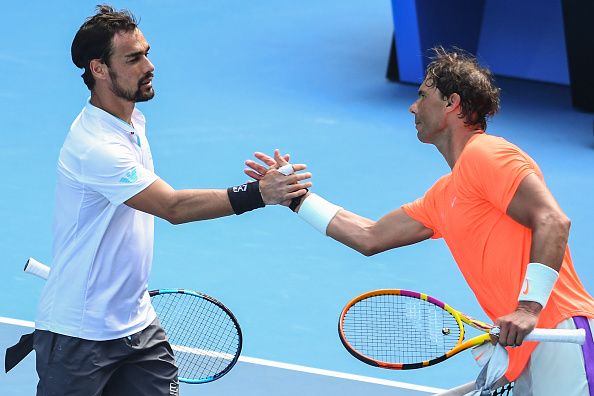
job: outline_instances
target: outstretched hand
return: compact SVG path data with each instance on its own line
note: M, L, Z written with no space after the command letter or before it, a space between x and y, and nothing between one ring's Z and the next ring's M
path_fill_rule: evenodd
M290 155L281 156L280 152L277 148L274 153L274 158L259 152L254 154L257 159L266 165L264 165L248 159L245 163L248 167L244 171L247 175L260 182L260 189L263 199L266 204L281 204L288 206L292 199L303 195L307 193L306 189L312 186L312 182L302 182L312 177L311 173L307 172L303 173L294 173L286 175L278 171L279 168L289 164ZM308 167L304 164L291 164L294 172L303 171Z
M284 157L280 155L280 152L277 148L274 152L274 158L260 152L253 153L255 157L266 165L265 166L252 160L246 160L245 165L249 167L244 170L244 173L255 180L261 180L268 170L275 170L285 165L289 164L290 155L286 154ZM299 165L293 165L294 172L299 170L295 167Z

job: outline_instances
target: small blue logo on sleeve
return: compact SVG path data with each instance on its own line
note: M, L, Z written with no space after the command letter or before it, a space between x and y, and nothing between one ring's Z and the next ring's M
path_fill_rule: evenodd
M132 170L126 173L126 177L124 177L120 179L120 183L135 183L138 179L138 177L136 167L133 167Z

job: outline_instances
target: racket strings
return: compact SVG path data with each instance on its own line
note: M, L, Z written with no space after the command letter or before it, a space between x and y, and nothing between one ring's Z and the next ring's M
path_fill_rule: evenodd
M426 301L399 295L386 295L373 296L360 301L351 307L345 315L343 322L343 333L347 342L359 353L377 361L396 364L412 364L431 360L444 355L456 345L460 337L460 327L454 317L440 307Z
M234 364L235 356L239 348L240 341L236 324L221 307L207 299L190 294L182 293L167 293L153 296L151 301L157 315L166 329L168 337L174 351L177 364L179 368L178 377L188 379L204 379L223 373L230 365Z

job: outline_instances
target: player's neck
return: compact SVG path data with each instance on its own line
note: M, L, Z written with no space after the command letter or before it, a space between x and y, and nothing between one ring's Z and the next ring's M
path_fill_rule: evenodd
M99 91L91 91L90 103L94 106L99 108L105 111L132 126L132 122L131 120L133 111L135 107L135 103L119 98L112 94L103 94Z
M468 126L464 125L463 127L455 129L444 135L446 138L440 142L436 142L436 146L450 167L452 169L453 169L465 146L473 136L484 133L484 131L477 126Z

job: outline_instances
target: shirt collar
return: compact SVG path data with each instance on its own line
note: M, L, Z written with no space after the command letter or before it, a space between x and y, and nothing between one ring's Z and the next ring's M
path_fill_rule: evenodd
M138 139L137 129L140 127L144 127L145 119L143 114L136 108L134 108L132 116L132 121L135 127L125 122L102 109L95 106L90 103L90 99L89 97L85 110L87 113L98 118L116 130L121 131L134 137L134 141Z

